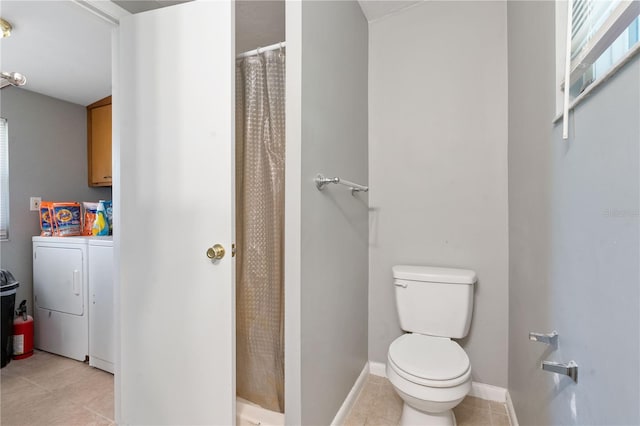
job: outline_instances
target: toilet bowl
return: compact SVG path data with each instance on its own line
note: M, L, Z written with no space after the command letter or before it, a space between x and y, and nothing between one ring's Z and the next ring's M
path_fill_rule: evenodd
M447 338L428 336L417 334L405 334L394 341L389 348L386 371L387 376L398 394L404 400L404 404L400 425L456 425L452 409L460 403L471 389L471 370L469 360L463 349L455 342Z
M406 333L394 340L388 350L386 372L387 376L404 403L400 424L404 426L442 425L451 426L457 424L452 409L462 401L471 389L471 367L469 359L463 348L451 339L465 337L469 330L473 306L473 288L477 278L475 272L470 270L421 266L401 266L393 266L396 303L401 327Z

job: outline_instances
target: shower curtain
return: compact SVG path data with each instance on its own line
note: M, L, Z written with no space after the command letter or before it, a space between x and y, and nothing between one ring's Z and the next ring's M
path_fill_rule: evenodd
M284 296L283 275L285 125L285 52L281 49L267 52L237 61L236 75L236 240L238 245L236 265L236 332L237 395L272 411L284 412Z

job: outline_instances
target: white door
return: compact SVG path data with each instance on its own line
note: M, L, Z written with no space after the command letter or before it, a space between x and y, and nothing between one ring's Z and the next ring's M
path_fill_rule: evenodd
M120 25L114 95L114 127L120 139L115 145L116 166L114 200L118 201L114 240L118 264L120 340L116 369L117 420L122 424L230 425L235 423L235 291L232 247L234 232L234 9L231 1L196 1L122 18ZM221 244L227 252L221 260L210 260L205 252L215 244Z

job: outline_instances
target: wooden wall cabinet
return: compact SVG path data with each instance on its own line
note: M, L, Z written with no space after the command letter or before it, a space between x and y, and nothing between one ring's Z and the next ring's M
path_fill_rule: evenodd
M88 159L88 185L96 187L103 186L112 186L112 106L111 95L105 98L87 106L87 129L88 143L87 147Z

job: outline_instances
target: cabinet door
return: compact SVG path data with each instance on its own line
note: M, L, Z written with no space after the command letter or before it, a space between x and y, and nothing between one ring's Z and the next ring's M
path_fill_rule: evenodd
M88 155L88 170L89 186L112 186L112 113L111 98L110 96L87 107Z
M89 289L90 293L89 310L89 347L90 365L109 371L113 373L113 364L115 356L114 331L113 254L113 248L106 246L93 246L89 245Z

